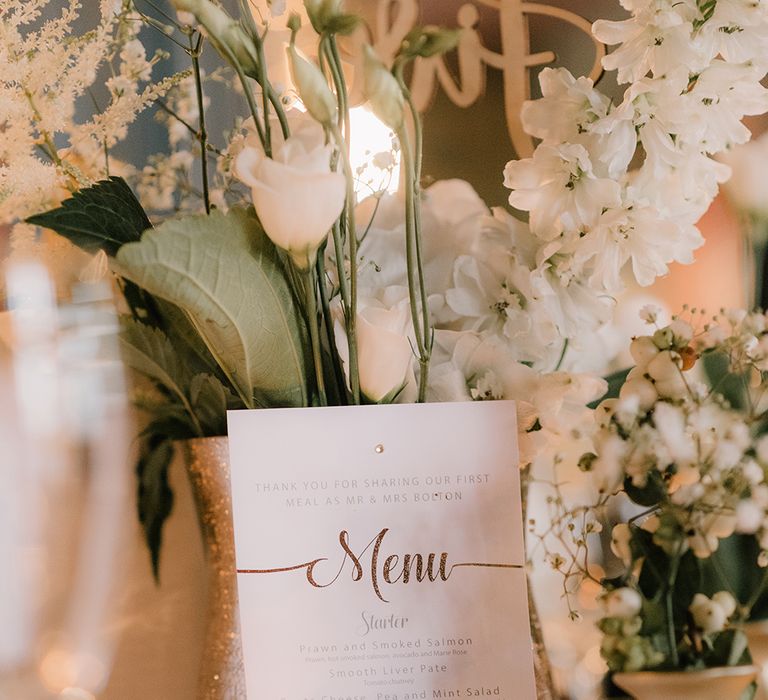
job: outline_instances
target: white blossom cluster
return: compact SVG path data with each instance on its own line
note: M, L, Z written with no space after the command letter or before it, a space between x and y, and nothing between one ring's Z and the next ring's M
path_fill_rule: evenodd
M517 400L521 434L521 463L548 456L564 441L573 442L589 434L593 413L585 405L605 394L605 381L588 375L553 371L558 358L538 351L543 348L562 353L562 341L552 316L577 323L584 313L578 305L564 310L554 291L542 279L539 298L530 286L533 257L533 243L526 226L500 209L490 210L468 183L458 180L439 181L425 191L422 206L425 278L434 330L434 341L427 396L429 401ZM400 383L405 372L410 377L398 400L407 401L415 399L414 364L406 273L402 195L395 194L366 200L357 208L358 230L365 232L359 251L360 304L364 321L360 345L361 376L374 376L387 388ZM364 343L366 331L376 342ZM518 290L525 289L531 296L525 299Z
M665 575L685 579L704 565L720 570L723 564L709 563L723 539L737 533L753 538L761 554L754 560L742 559L744 566L768 567L768 402L765 377L768 370L768 316L762 312L723 311L697 331L704 315L691 310L691 321L678 318L633 341L630 349L635 362L617 398L607 399L598 406L592 449L583 455L578 465L589 474L597 495L573 509L567 503L562 484L555 483L547 500L551 515L542 531L531 521L531 530L552 567L563 575L564 594L568 602L584 579L604 588L599 626L602 633L601 653L611 670L635 671L665 665L688 664L713 644L714 637L748 616L751 603L738 602L725 590L707 596L693 578L672 583L660 592L684 603L688 611L674 623L680 643L680 660L670 653L670 642L658 643L658 634L665 634L647 621L670 615L656 608L659 599L648 590L654 569L663 566ZM609 547L623 568L617 579L593 573L589 545L610 513L627 512L628 501L636 504L611 530ZM720 378L714 388L704 381L708 364ZM656 326L657 311L645 309L644 320ZM684 561L687 573L677 572ZM694 640L708 638L703 647ZM729 585L726 574L720 585ZM665 628L672 633L669 619Z
M148 57L137 34L141 26L140 18L122 0L99 0L97 25L85 34L77 35L75 29L82 8L79 0L68 0L53 16L49 0L8 0L0 4L0 223L13 223L29 215L55 207L71 192L112 174L125 174L126 167L109 156L109 149L127 136L128 127L140 112L179 79L173 77L156 84L150 82L152 67L161 56ZM100 81L100 70L109 65L111 75L106 82L109 92L109 101L93 108L91 116L81 117L77 107L84 99L91 103L90 88Z
M565 312L545 317L563 337L571 338L580 330L590 332L605 315L604 305L622 288L622 270L628 266L637 282L645 287L667 272L669 262L690 263L703 240L695 225L729 175L730 169L710 157L750 138L741 118L768 110L768 92L759 84L768 67L768 2L761 0L620 0L632 17L622 21L597 21L592 29L597 39L618 47L603 60L605 69L617 72L618 81L627 85L622 101L615 105L586 78L575 78L565 69L545 69L540 76L543 98L525 104L522 117L526 130L541 141L531 158L510 162L505 169L505 185L512 190L508 201L517 209L527 212L534 241L525 248L534 262L524 284L507 284L528 304L538 298L528 290L552 289Z
M768 343L768 327L765 315L732 312L716 318L716 322L695 338L691 325L679 319L651 335L634 339L631 349L636 363L617 399L606 400L598 407L594 451L582 458L582 467L591 473L601 494L612 494L629 483L634 490L653 492L659 503L658 513L644 522L642 527L654 534L655 543L670 550L690 548L698 558L707 558L716 550L721 539L737 532L756 535L762 550L768 550L768 437L755 438L752 427L758 425L766 406L763 381ZM720 395L694 376L700 353L717 351L727 358L730 372L736 377L753 374L757 380L745 401L748 409L736 410ZM631 562L629 527L621 523L614 532L612 549L628 566Z

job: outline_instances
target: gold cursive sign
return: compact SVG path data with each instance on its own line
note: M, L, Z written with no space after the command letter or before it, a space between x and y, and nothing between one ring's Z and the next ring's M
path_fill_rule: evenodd
M370 558L367 568L370 582L377 597L384 602L389 602L382 594L382 583L389 585L400 584L447 581L456 568L472 567L508 569L521 569L522 565L469 562L449 564L448 552L443 552L438 556L434 551L425 556L419 553L393 554L383 557L381 549L390 528L383 528L358 555L351 549L349 532L343 529L339 535L339 543L344 556L334 577L325 581L321 580L314 570L319 563L328 561L328 557L320 557L304 563L286 567L267 569L237 569L237 574L273 574L290 572L304 569L308 583L315 588L327 588L340 580L349 562L351 566L351 581L360 582L365 579L366 570L363 566L364 555L370 550Z
M510 138L519 158L530 156L534 147L531 137L524 132L520 118L520 112L524 101L530 98L530 70L554 62L557 55L552 51L531 53L528 18L532 15L548 16L564 22L590 37L594 45L595 56L590 76L596 80L601 74L601 61L607 49L592 36L590 22L568 10L546 4L521 0L476 0L462 5L457 12L457 25L462 30L456 53L458 76L454 77L442 55L415 61L410 88L417 107L420 111L426 110L439 86L456 106L466 109L484 95L487 69L499 70L503 76L505 115ZM391 62L406 35L419 23L419 0L378 0L375 18L371 30L373 43L384 60ZM501 43L500 53L487 48L477 28L480 18L477 4L489 7L498 12ZM360 46L352 46L348 59L355 61L354 56L360 56ZM352 39L353 43L364 40L361 35Z

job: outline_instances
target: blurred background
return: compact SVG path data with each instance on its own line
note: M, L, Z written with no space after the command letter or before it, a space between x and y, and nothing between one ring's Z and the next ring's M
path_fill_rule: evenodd
M425 184L445 178L467 179L489 206L506 206L507 193L502 184L504 165L511 159L529 154L533 144L521 135L518 114L523 98L538 96L537 74L546 65L567 67L575 75L595 74L602 89L618 101L622 90L594 70L600 52L584 29L597 18L617 19L625 15L617 0L550 0L543 6L512 0L349 0L348 5L366 18L371 38L382 44L398 40L413 24L431 24L464 29L460 50L421 67L413 88L425 114ZM766 163L768 149L763 145L763 154L734 160L737 172L732 198L722 193L699 224L706 241L693 266L673 265L669 275L647 289L630 288L617 305L613 334L608 341L616 350L613 367L626 363L618 351L641 328L636 309L651 300L672 314L686 304L715 311L722 307L744 306L752 283L752 247L744 232L755 227L754 205L738 197L749 192L753 202L763 200L762 178L749 175L748 162ZM168 553L180 552L185 561L167 561L168 574L163 595L156 592L137 526L133 528L133 544L125 552L127 574L113 626L122 636L112 683L102 698L121 697L115 688L128 684L138 665L145 669L145 688L151 688L172 654L177 654L200 629L191 623L184 630L170 630L174 645L162 647L151 625L142 627L141 619L148 609L159 620L173 620L169 604L193 616L203 597L202 589L188 584L204 568L197 550L168 545ZM534 590L543 619L546 639L562 695L579 700L597 697L605 668L599 654L598 637L588 613L596 610L595 591L585 587L581 599L586 618L577 624L568 620L560 576L538 572L534 577ZM139 168L149 154L168 150L166 131L149 110L133 127L132 136L116 154ZM212 96L208 116L210 133L216 134L231 128L241 107L228 93ZM184 537L184 518L194 524L194 508L178 483L180 506L169 526L168 542ZM160 32L144 29L146 44L172 51L165 72L186 67L187 57L174 49ZM0 256L29 256L28 247L14 246L7 233L0 230ZM202 63L211 72L219 63L210 47ZM756 136L764 130L765 123L758 119L749 123ZM98 3L84 3L83 24L89 26L88 9ZM155 0L158 7L172 13L169 0ZM60 11L62 3L56 0L49 6L52 13ZM190 673L183 663L177 666L177 673ZM66 250L55 252L63 262Z

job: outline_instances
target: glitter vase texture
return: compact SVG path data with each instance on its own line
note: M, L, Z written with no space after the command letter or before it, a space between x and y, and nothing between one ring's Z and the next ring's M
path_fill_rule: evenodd
M197 508L206 558L208 582L208 603L204 651L199 673L198 700L240 700L246 697L243 660L239 627L238 601L231 500L228 443L226 437L190 439L181 444Z

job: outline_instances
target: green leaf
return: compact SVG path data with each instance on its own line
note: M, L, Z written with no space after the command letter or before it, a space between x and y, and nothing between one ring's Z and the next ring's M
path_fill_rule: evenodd
M181 364L179 355L163 332L157 329L131 319L124 319L120 341L123 358L127 365L158 384L174 397L192 414L191 407L187 399L187 393L191 377L185 367Z
M725 353L717 351L705 354L703 358L704 369L708 380L714 391L723 396L735 410L745 410L748 403L747 388L747 376L743 374L736 374L731 372L729 359Z
M152 568L155 579L159 581L159 559L162 540L162 528L173 507L173 495L168 485L168 469L173 458L174 450L172 442L159 436L150 436L145 443L137 466L138 484L138 514L150 552Z
M225 435L227 431L226 414L228 407L232 405L234 398L216 378L208 374L198 374L191 381L189 392L190 402L206 436L214 436Z
M708 667L719 666L732 666L748 664L752 662L751 656L748 649L748 641L744 632L739 629L732 628L719 633L713 641L712 650L706 657L705 662Z
M657 505L666 494L666 490L665 485L658 471L649 472L645 486L641 487L635 486L632 481L631 477L627 477L624 482L623 488L628 497L635 503L642 506L651 507Z
M119 273L155 295L175 304L186 311L195 328L247 406L306 406L306 357L299 317L275 247L265 235L252 210L233 209L226 215L220 212L171 220L145 234L140 242L126 245L118 253L116 266Z
M113 258L124 244L139 240L143 231L151 227L151 223L127 183L120 177L111 177L76 193L58 208L27 218L27 223L52 229L79 247L91 253L103 250Z
M182 358L185 365L191 374L204 373L211 373L233 390L226 377L196 330L185 312L177 306L162 299L157 298L155 302L163 329L173 347Z
M589 407L594 409L604 400L612 398L618 398L621 388L625 382L631 368L621 370L617 371L605 377L608 387L606 393L599 399L589 404Z

